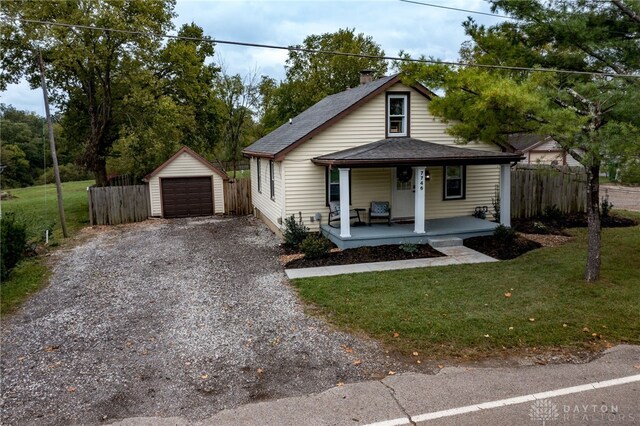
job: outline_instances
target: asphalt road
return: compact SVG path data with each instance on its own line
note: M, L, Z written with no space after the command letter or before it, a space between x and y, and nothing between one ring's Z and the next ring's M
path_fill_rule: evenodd
M436 376L412 373L390 376L384 379L335 387L319 394L247 405L236 409L223 411L208 419L193 424L222 426L253 425L350 425L392 426L397 425L554 425L561 426L591 424L602 425L640 425L640 346L619 346L609 350L600 357L588 363L501 368L443 368ZM163 425L187 425L187 421L178 417L169 419L147 418L128 419L114 424L120 426Z
M601 198L607 194L608 194L610 202L614 204L614 209L622 209L636 211L640 211L640 187L631 187L611 185L602 185L600 189Z

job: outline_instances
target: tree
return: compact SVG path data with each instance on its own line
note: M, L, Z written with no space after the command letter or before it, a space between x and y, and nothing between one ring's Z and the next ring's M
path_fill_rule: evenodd
M272 130L305 110L328 95L337 93L360 84L359 76L361 70L372 70L375 77L382 77L387 72L387 62L379 57L384 56L384 51L370 36L366 36L362 33L356 34L354 29L341 29L336 32L307 36L301 45L294 46L305 51L291 50L285 65L286 79L278 85L271 79L263 79L260 90L264 100L270 102L263 108L265 112L263 124L266 130ZM318 50L332 52L342 52L369 55L375 58L364 58L323 54L314 52Z
M640 79L623 75L639 75L640 63L639 23L634 17L640 7L636 4L627 4L621 0L609 2L552 0L543 4L534 0L492 0L493 10L507 13L517 19L486 28L469 19L463 26L472 40L461 46L462 61L492 65L556 68L584 72L605 72L622 77L603 77L586 74L539 73L468 68L457 69L438 65L426 66L413 64L401 65L403 71L435 88L445 89L446 95L431 102L430 109L434 114L453 121L450 132L466 142L480 140L506 145L508 134L533 132L550 135L583 164L588 174L588 248L585 281L595 281L599 278L601 236L599 210L599 175L604 159L614 157L637 158L640 153L640 118L636 112L640 97Z
M131 83L159 49L161 38L152 34L165 33L172 28L174 0L151 0L143 2L132 0L90 0L86 1L42 2L19 1L2 2L0 6L5 22L2 27L2 41L0 46L5 54L2 59L3 72L0 78L0 89L5 89L7 83L16 82L24 76L35 89L39 83L35 55L37 49L42 51L52 101L67 114L65 130L67 134L83 144L82 162L95 173L97 185L103 185L107 183L106 161L113 144L117 140L123 115L119 113L124 99L131 89ZM48 26L25 20L37 20L100 27L128 31L124 33L79 27Z
M223 73L217 78L216 85L217 94L220 100L220 114L222 141L218 157L226 161L231 161L233 165L233 175L235 179L237 167L237 162L242 156L242 149L250 143L249 132L253 125L252 116L258 104L258 84L255 74L244 78L239 75L229 75Z

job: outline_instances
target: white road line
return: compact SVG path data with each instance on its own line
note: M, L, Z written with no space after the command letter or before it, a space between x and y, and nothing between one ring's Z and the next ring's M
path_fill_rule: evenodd
M521 396L466 406L413 416L410 418L400 418L372 423L365 426L397 426L409 424L412 422L419 422L446 417L489 409L524 403L542 399L551 398L561 396L626 384L640 381L640 374L610 380L595 382L587 384Z

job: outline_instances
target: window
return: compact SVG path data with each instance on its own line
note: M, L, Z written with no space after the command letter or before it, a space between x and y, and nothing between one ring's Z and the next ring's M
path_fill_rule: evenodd
M408 94L387 94L387 137L401 137L408 136Z
M465 183L466 167L461 165L459 166L445 166L444 171L444 200L455 199L465 199Z
M274 165L274 161L270 159L269 163L270 183L270 196L272 200L275 200L275 184Z
M327 168L326 177L327 186L326 187L326 202L328 207L330 201L340 201L340 190L339 173L339 169L335 168L331 169ZM349 170L349 182L351 185L351 170ZM351 190L350 195L351 197Z
M257 189L259 193L262 193L261 182L261 160L260 158L256 158L256 162L257 182Z

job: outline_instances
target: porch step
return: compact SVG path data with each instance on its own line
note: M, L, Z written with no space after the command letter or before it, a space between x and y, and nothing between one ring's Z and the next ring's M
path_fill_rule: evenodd
M463 245L463 239L456 237L444 237L440 238L429 238L427 243L434 248L443 247L454 247Z

